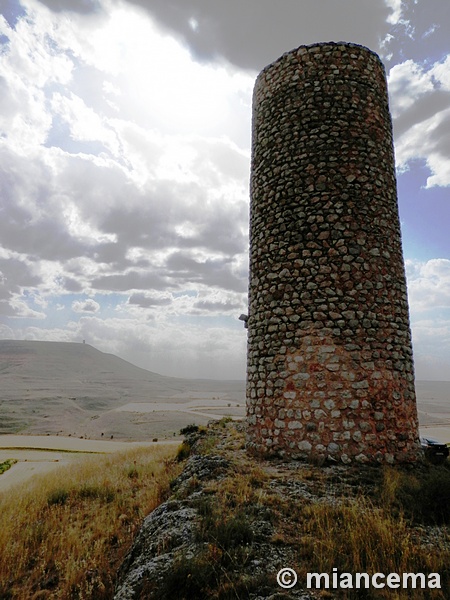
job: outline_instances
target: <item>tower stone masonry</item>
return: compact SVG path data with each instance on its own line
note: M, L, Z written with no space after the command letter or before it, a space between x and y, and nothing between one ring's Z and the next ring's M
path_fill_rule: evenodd
M389 111L385 70L377 55L364 47L349 43L319 43L290 51L260 72L254 88L250 225L250 262L247 385L247 426L249 450L257 454L321 460L329 458L344 462L413 462L420 456L413 362L406 286L398 211L391 118Z

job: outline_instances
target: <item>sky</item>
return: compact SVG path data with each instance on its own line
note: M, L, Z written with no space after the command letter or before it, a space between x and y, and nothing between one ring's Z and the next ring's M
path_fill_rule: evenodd
M445 0L141 0L0 0L0 338L83 342L164 375L198 378L245 379L247 334L238 315L247 312L249 187L252 89L259 70L297 46L323 41L345 41L363 44L378 53L386 68L394 130L400 216L407 276L416 373L418 379L450 380L450 6Z

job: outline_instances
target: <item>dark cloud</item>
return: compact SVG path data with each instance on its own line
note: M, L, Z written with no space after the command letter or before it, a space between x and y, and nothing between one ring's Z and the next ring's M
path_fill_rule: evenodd
M66 207L55 196L58 192L54 189L50 170L38 161L30 161L25 158L4 150L0 155L0 242L5 248L29 256L34 260L53 259L63 260L86 254L89 248L70 233L67 221L61 211Z
M62 277L58 279L58 282L65 291L74 293L78 293L82 291L83 287L78 280L75 279L70 277Z
M102 4L100 0L38 0L43 4L55 12L74 12L84 14L95 12L100 12Z
M172 297L164 296L155 296L150 294L142 293L135 293L130 296L128 300L128 304L132 305L136 305L142 308L150 308L155 307L166 306L170 305L173 301Z
M181 285L194 285L202 284L209 287L213 287L240 292L246 291L248 282L235 275L233 268L234 259L232 257L199 259L185 252L176 251L169 256L166 261L166 267L169 277L176 280Z
M86 254L86 247L70 235L65 226L56 219L46 218L31 220L28 214L23 215L22 219L18 220L14 219L20 211L16 210L0 225L0 233L2 241L9 249L29 256L31 260L62 260Z
M93 256L94 260L98 263L108 264L112 268L116 268L120 266L121 268L130 267L135 263L125 258L126 250L122 245L116 242L103 242L97 247Z
M380 49L380 43L388 31L387 19L391 11L382 0L284 0L280 2L268 0L127 0L132 4L138 5L148 10L158 22L182 39L198 59L208 61L223 57L235 65L246 69L259 70L288 50L302 45L323 41L348 41L366 45L376 51Z
M20 312L10 304L9 298L6 300L0 299L0 314L4 317L15 317L19 316Z
M23 289L35 287L43 283L41 278L33 273L32 267L23 260L13 257L9 258L0 258L0 314L4 316L20 316L22 309L22 304L18 307L14 304L14 299L20 296Z
M119 248L136 247L148 249L161 249L169 246L178 245L178 239L174 227L177 220L171 221L169 202L165 205L152 202L149 200L147 204L132 207L122 206L117 206L101 215L99 225L102 231L117 235ZM112 251L112 245L108 249Z
M0 283L8 288L11 293L18 293L22 287L35 287L42 283L42 279L34 273L31 267L24 261L14 257L9 258L0 258Z
M182 185L162 183L144 195L132 205L117 205L99 216L98 226L103 232L117 235L119 247L139 247L147 249L160 249L176 247L187 248L202 248L233 255L247 251L247 232L248 206L246 202L241 202L234 206L220 199L208 201L207 194L197 185ZM114 252L112 245L107 245L104 252Z
M148 272L142 272L131 269L128 273L122 274L116 274L106 275L94 278L91 283L92 288L97 290L118 291L140 290L145 289L163 290L169 287L176 287L176 284L169 282L167 278L156 273Z
M420 123L432 117L437 113L450 107L450 92L439 90L435 90L426 93L420 98L414 102L412 106L402 112L394 121L394 130L395 136L399 138L402 134L418 123Z

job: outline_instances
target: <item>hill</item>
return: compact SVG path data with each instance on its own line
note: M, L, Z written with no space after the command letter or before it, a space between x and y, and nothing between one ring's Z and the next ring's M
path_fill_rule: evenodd
M171 436L193 420L199 423L206 422L218 412L220 416L226 412L243 414L245 399L245 382L178 379L160 375L135 366L117 356L101 352L88 344L57 342L0 340L0 370L1 386L0 409L0 433L56 434L95 438L108 437L123 439L147 439L151 437Z

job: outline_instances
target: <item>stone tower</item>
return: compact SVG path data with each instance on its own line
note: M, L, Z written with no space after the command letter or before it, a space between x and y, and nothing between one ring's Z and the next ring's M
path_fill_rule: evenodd
M248 448L255 453L314 459L333 458L346 463L371 461L392 463L416 460L419 455L418 428L410 328L397 201L392 134L384 67L377 55L366 48L351 43L320 43L290 51L259 73L254 90L251 190L249 315L248 320L247 410Z

